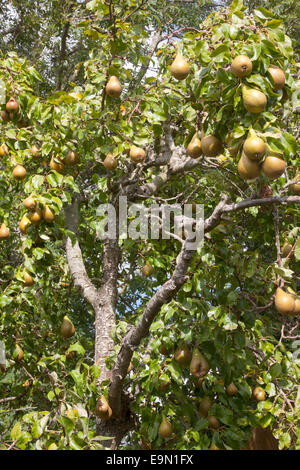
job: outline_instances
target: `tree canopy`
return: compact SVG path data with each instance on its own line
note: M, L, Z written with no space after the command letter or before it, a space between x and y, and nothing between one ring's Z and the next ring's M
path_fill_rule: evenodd
M300 225L299 134L299 75L297 42L288 36L284 21L277 16L289 2L274 3L268 11L264 2L169 2L163 6L155 0L103 0L54 2L29 0L0 6L0 15L7 18L1 40L0 90L1 112L0 182L0 316L0 449L155 449L246 449L254 429L269 429L280 449L300 449L299 404ZM148 215L153 205L190 206L184 221L203 231L203 242L193 249L188 246L192 236L186 226L178 228L172 218L169 238L162 235L163 220L158 216L159 238L143 236L137 239L109 234L102 238L98 229L104 221L100 210L108 203L116 210L118 223L124 198L128 201L127 222L133 222L136 205ZM203 224L195 220L203 208ZM295 35L292 23L288 33Z

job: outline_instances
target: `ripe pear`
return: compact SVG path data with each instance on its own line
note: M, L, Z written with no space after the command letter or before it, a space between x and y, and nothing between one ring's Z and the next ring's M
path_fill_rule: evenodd
M17 165L14 169L12 174L15 180L19 181L23 180L26 176L26 169L21 165Z
M270 66L268 69L269 74L271 75L274 82L274 88L275 90L279 90L283 88L285 84L285 74L283 70L278 67L274 65L270 65Z
M207 418L209 425L209 427L215 429L219 429L221 425L218 419L214 416L208 416Z
M260 160L264 155L265 153L266 146L264 140L259 137L255 135L251 136L249 136L245 141L243 147L243 151L246 156L250 159L256 161Z
M289 255L293 248L294 247L290 244L286 242L286 244L285 242L282 248L282 257L285 258Z
M272 180L277 178L281 176L284 172L287 166L286 162L282 159L276 156L269 156L271 155L267 156L262 165L262 170L264 174Z
M6 144L2 144L0 147L0 157L5 157L3 156L8 155L9 151L9 150Z
M252 70L252 62L249 58L248 56L242 54L242 55L237 56L232 62L231 67L231 71L236 77L241 78L245 77L251 74Z
M158 431L159 435L163 438L167 438L171 436L173 432L173 429L171 424L169 420L164 416L162 417L162 421L159 427Z
M0 229L0 240L6 240L8 239L10 235L10 231L8 227L7 227L5 223L2 223Z
M111 76L108 81L105 88L106 92L107 95L113 98L117 98L121 95L122 91L122 86L119 80L116 76Z
M107 421L111 418L112 414L112 412L111 408L108 403L104 395L100 395L102 396L97 400L95 411L96 416L105 421Z
M62 325L61 326L61 334L63 338L69 338L73 336L75 332L75 328L73 324L69 318L67 317L69 316L64 316Z
M55 171L59 173L62 173L64 169L64 165L60 160L59 162L55 161L54 157L52 157L50 163L50 169ZM59 160L57 156L56 159L57 160Z
M35 145L33 145L30 149L30 154L35 158L40 156L41 154L41 152L39 148Z
M172 76L178 80L184 80L189 74L190 70L189 65L187 61L181 54L177 54L172 64L171 65L170 69Z
M293 180L293 184L290 185L290 189L293 194L300 194L300 173L297 173ZM296 182L299 181L299 183Z
M132 161L136 163L142 163L144 160L146 156L146 152L141 148L137 147L134 145L133 144L130 148L129 155Z
M292 315L296 315L300 314L300 297L297 296L295 299L295 304L294 311L293 309Z
M42 220L42 213L41 209L37 208L34 211L30 212L29 217L30 220L33 225L38 225Z
M154 270L150 263L147 260L147 262L142 268L142 272L143 276L147 277L151 276Z
M64 164L68 166L72 166L76 165L79 161L79 154L76 152L72 150L69 150L63 161Z
M19 226L20 230L23 235L25 235L27 231L27 229L31 223L31 221L29 219L26 215L24 215L21 220Z
M192 356L190 350L188 346L184 344L180 344L182 345L179 345L174 354L174 359L183 367L188 365L190 361Z
M244 88L243 91L243 100L246 110L252 113L257 114L263 111L266 106L267 102L267 98L264 93L263 94L260 90L249 88Z
M206 359L196 347L193 352L193 353L190 365L190 371L193 376L199 378L203 377L208 373L209 369L209 365Z
M282 314L283 315L287 315L292 314L295 308L295 300L293 296L285 291L279 287L278 287L276 291L275 298L275 306L278 312Z
M34 280L32 276L26 271L24 271L23 278L23 282L24 286L32 286L34 284Z
M222 144L220 140L214 136L212 135L206 135L208 136L204 136L201 140L201 145L202 151L206 156L211 157L215 157L221 153L222 149Z
M104 161L103 162L104 167L109 171L111 171L117 168L118 164L118 163L116 159L112 153L108 153Z
M262 387L258 386L257 386L253 389L252 396L256 401L264 401L266 398L266 393Z
M261 169L261 168L258 162L251 160L243 153L242 154L238 164L238 172L241 177L246 180L252 180L258 177L260 173Z
M15 345L15 351L16 355L14 359L16 362L20 362L23 358L24 357L24 353L22 349L17 342Z
M194 159L195 159L199 158L202 154L201 141L199 138L197 133L196 133L191 140L187 147L187 152L190 157Z
M201 402L200 400L199 411L199 415L202 417L206 417L208 416L208 412L211 407L213 404L213 402L210 397L206 396L202 398Z
M43 218L47 223L51 223L53 222L55 218L55 214L54 213L50 208L48 205L45 205L43 209L43 213L42 214Z
M238 389L234 383L233 382L229 384L226 388L226 393L230 396L234 396L238 394Z
M32 211L35 210L36 206L36 202L32 195L27 198L23 201L24 207L28 210Z
M167 390L167 389L169 386L171 382L171 381L169 378L167 381L163 380L160 376L159 378L159 390L163 391Z
M10 113L10 112L14 113L18 111L19 109L19 105L15 98L11 97L7 103L6 104L6 111Z

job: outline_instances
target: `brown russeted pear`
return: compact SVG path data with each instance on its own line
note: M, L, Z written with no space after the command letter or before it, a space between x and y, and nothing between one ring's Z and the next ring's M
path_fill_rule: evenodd
M63 163L67 166L72 166L76 165L79 161L79 155L76 151L70 150L69 150L63 160Z
M234 396L238 394L238 389L234 383L233 382L229 384L226 388L226 393L230 396Z
M175 58L172 64L171 65L170 69L172 76L178 80L184 80L189 74L190 70L189 65L187 61L182 55L178 53Z
M5 223L2 223L0 227L0 240L6 240L8 239L10 235L10 231L8 227L7 227Z
M279 286L276 291L275 298L275 306L278 312L282 314L283 315L287 315L292 314L295 308L295 297L290 294L286 292L282 289Z
M134 145L133 144L130 148L129 153L130 158L133 162L138 163L142 163L144 160L146 156L146 152L141 148L137 147Z
M48 223L52 223L53 222L55 218L55 214L54 213L48 205L45 205L43 209L42 215L44 220Z
M232 62L231 67L231 71L236 77L241 78L245 77L251 74L252 70L252 62L249 58L248 56L242 54L242 55L237 56Z
M265 175L272 180L277 178L281 176L284 172L287 167L287 165L285 161L281 158L274 156L268 155L270 156L267 156L262 165L262 170Z
M64 316L63 321L61 327L61 334L63 338L69 338L73 336L75 332L75 328L72 322L68 317L69 316Z
M243 151L246 156L250 159L256 161L260 160L264 155L265 154L266 146L264 140L256 135L253 131L247 138L244 143L243 147Z
M210 397L206 396L204 396L201 400L199 406L199 415L202 417L206 417L208 416L208 412L212 405L213 405L213 401Z
M179 345L174 354L174 358L180 365L184 366L184 367L188 365L190 361L192 356L189 348L186 344L183 344Z
M33 196L32 195L23 200L24 207L28 210L33 211L36 207L36 202Z
M187 147L187 151L188 155L192 158L195 159L199 158L202 154L201 141L197 133L195 133L193 137Z
M107 95L113 98L117 98L121 95L122 91L122 86L119 80L116 76L110 76L110 77L106 85L105 90Z
M18 111L19 109L19 105L17 101L14 97L11 97L7 103L6 104L6 111L10 113L10 112L14 113Z
M113 154L109 152L106 156L103 162L104 167L109 171L115 170L117 168L118 164L117 160L116 159Z
M275 90L279 90L283 88L285 84L285 75L284 71L280 68L274 65L270 65L268 69L268 71L272 78L274 82L274 88Z
M252 113L257 114L261 112L265 109L267 103L267 99L266 95L262 92L260 90L246 87L243 87L242 93L243 97L244 106L246 110Z
M206 359L200 351L196 348L195 347L193 353L192 358L190 364L190 371L192 375L198 378L204 377L208 372L209 370L209 365Z
M242 178L246 180L252 180L258 177L261 171L261 168L258 162L251 160L242 152L241 158L240 159L238 163L238 172L241 177Z
M26 176L26 169L21 165L17 165L14 169L12 174L15 180L19 181L23 180Z
M221 425L218 419L214 416L208 416L207 418L209 425L210 428L215 429L219 429Z
M162 417L162 421L159 427L158 431L159 435L163 438L167 438L171 436L173 432L173 429L171 424L169 420L164 416Z
M222 144L220 140L216 137L212 135L208 135L201 138L201 145L202 151L205 156L211 157L215 157L221 153L222 151Z
M27 229L31 224L31 222L29 218L25 215L24 215L21 220L19 226L20 230L23 235L25 235L27 231Z
M111 418L112 414L112 412L111 408L108 403L104 395L101 395L101 397L99 397L96 403L96 405L95 412L96 416L105 421L107 421Z

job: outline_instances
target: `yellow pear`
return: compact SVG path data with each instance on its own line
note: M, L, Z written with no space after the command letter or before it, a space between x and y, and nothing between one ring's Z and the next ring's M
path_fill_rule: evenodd
M72 150L69 150L63 161L64 164L68 166L72 166L76 165L79 161L79 154L76 152Z
M245 88L243 90L243 99L244 105L247 110L248 111L255 114L262 112L266 106L267 102L267 98L264 93L257 89Z
M104 395L100 395L102 396L97 400L95 411L95 414L101 419L105 421L107 421L111 418L112 414L112 412L111 408L108 403Z
M142 268L142 272L143 276L147 277L152 275L152 274L154 270L150 263L147 261L145 265Z
M33 196L29 196L23 201L24 207L28 210L33 211L36 207L36 202Z
M188 346L184 344L181 344L176 350L174 355L174 359L181 365L183 366L187 366L191 359L191 354L190 350Z
M117 98L121 95L122 91L122 86L119 80L116 76L110 76L105 88L106 92L107 95L113 98Z
M171 65L170 69L172 76L178 80L184 80L189 74L190 70L189 65L187 61L181 54L177 54L172 64Z
M26 234L27 230L27 229L31 223L30 219L25 215L24 215L21 220L19 226L20 230L22 234Z
M34 284L34 280L30 274L26 271L24 271L23 278L23 282L24 286L32 286Z
M42 212L43 218L47 223L51 223L53 222L55 218L55 214L54 213L50 208L48 205L45 205L43 209L43 214Z
M59 173L62 173L64 169L64 164L60 161L55 161L60 159L56 156L55 158L53 157L51 158L50 163L50 169Z
M287 166L286 162L282 159L277 157L278 156L274 156L268 155L270 156L267 156L262 165L262 170L264 174L272 180L277 178L281 176L284 172Z
M258 386L254 388L252 392L252 398L253 398L257 401L264 401L266 398L266 393L264 389L262 387Z
M22 349L17 342L15 345L15 353L13 354L17 354L16 355L14 359L16 362L20 362L23 358L24 357L24 353Z
M293 181L293 184L290 185L290 189L293 194L300 194L300 173L298 173L294 178L292 181Z
M201 140L201 145L202 151L206 156L211 157L215 157L221 153L222 149L222 144L220 140L216 137L210 134L206 136L204 136Z
M226 388L226 393L230 396L234 396L238 394L238 390L235 384L233 382L229 384Z
M7 227L5 223L2 223L0 229L0 240L6 240L8 239L10 235L10 231L8 227Z
M244 154L249 158L249 159L257 161L261 159L264 156L266 147L264 140L259 137L255 135L250 135L245 141L243 147Z
M270 65L268 69L269 74L271 75L274 82L274 88L275 90L279 90L283 88L285 84L285 74L283 70L278 67L274 65Z
M109 171L111 171L117 168L118 164L117 160L116 159L113 154L109 153L108 153L104 161L103 162L104 167Z
M278 312L282 314L283 315L287 315L292 314L295 308L295 300L293 296L285 291L279 287L278 287L276 291L275 298L275 306Z
M0 157L5 157L3 156L8 155L9 151L9 150L6 144L2 144L0 147Z
M33 225L38 225L42 220L42 213L41 209L37 208L34 211L30 212L29 217L30 220Z

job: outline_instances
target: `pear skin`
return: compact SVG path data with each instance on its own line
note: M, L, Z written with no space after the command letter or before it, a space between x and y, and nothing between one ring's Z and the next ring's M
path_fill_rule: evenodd
M178 80L184 80L189 74L190 70L189 65L187 61L181 54L177 54L172 64L171 65L170 69L172 76Z
M206 359L200 352L196 347L193 352L192 361L191 359L190 367L190 371L193 376L198 378L202 378L203 377L208 373L209 369L209 365Z
M104 395L101 395L101 396L97 401L95 410L95 414L101 419L105 421L107 421L111 418L112 414L112 411Z
M164 416L163 415L162 421L159 427L158 432L161 437L166 438L170 437L172 435L173 431L172 425L171 424L169 420Z
M73 336L75 332L75 328L73 324L69 318L67 317L69 316L64 316L63 322L61 326L61 334L63 338L69 338Z

